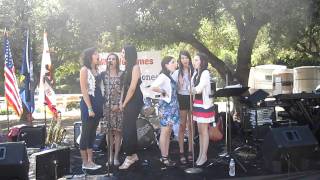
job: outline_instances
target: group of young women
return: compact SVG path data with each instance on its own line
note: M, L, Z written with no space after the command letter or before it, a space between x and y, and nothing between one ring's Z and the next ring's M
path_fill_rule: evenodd
M92 149L97 127L101 118L101 130L105 132L111 132L112 136L110 140L112 150L108 161L122 169L127 169L139 160L137 152L137 135L136 122L143 105L143 96L140 89L141 79L141 73L139 65L137 63L137 52L135 46L129 45L124 47L121 54L126 63L126 67L124 72L119 71L119 57L113 53L109 54L107 58L108 64L106 70L99 74L97 69L99 56L95 48L90 48L83 51L81 58L83 62L83 66L80 71L80 83L81 91L83 96L80 103L82 126L82 133L80 141L80 151L83 164L82 169L98 169L102 166L94 163ZM181 51L178 58L179 68L177 71L177 62L174 57L168 56L164 57L161 63L162 70L157 78L151 85L150 90L161 94L159 102L159 116L161 129L159 143L161 154L160 162L167 166L175 166L176 163L169 158L169 150L171 130L174 125L179 125L179 139L180 163L184 164L193 160L192 152L193 146L191 133L188 133L188 153L184 153L184 138L187 125L189 131L193 130L192 119L197 122L199 137L199 154L195 164L198 166L204 165L207 160L207 152L209 141L208 126L214 119L213 100L211 99L210 74L208 70L208 61L206 56L201 53L197 53L194 58L194 63L192 63L190 54L186 51ZM124 161L120 166L119 155L122 140L122 149L126 156Z

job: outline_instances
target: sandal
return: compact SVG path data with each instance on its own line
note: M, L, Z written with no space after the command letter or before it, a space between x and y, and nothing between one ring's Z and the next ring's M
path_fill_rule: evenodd
M192 162L193 160L193 156L192 152L189 151L188 154L187 158L189 162Z
M133 164L140 159L136 158L130 159L127 157L126 158L122 165L120 166L119 167L120 170L126 170L127 169Z
M176 163L175 162L171 160L167 157L162 156L160 159L160 162L164 164L164 165L168 167L172 167L176 165Z
M181 153L179 154L180 158L180 163L184 165L185 164L187 163L186 158L185 159L184 153Z

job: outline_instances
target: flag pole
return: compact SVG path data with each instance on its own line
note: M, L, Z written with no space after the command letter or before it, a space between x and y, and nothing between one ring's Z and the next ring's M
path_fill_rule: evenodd
M43 98L44 112L44 122L46 128L47 126L47 119L46 114L47 104L45 98L46 95L44 86L45 82L45 80L44 76L39 78L43 78L41 80L43 83ZM44 36L46 33L46 29L44 29ZM42 63L43 63L41 60L41 65L42 67Z
M8 102L6 98L6 107L7 121L7 127L8 133L10 128L9 111L9 109L8 105L9 107ZM5 26L4 34L6 37L7 34L7 30Z
M9 116L9 112L8 103L6 99L7 111L7 128L9 133L10 125Z

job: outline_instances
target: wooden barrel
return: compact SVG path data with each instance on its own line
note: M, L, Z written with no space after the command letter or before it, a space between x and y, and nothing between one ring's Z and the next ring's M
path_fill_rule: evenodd
M291 69L280 69L282 70L277 70L273 71L272 77L273 87L273 95L282 94L292 94L293 90L293 70Z
M293 84L293 93L297 93L308 92L308 93L313 92L320 83L320 66L301 66L303 67L298 67L293 69L293 75L294 79Z

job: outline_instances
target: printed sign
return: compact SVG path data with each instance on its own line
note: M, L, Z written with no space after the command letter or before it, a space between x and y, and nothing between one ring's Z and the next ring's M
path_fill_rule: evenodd
M138 54L138 58L137 60L141 70L141 76L142 82L144 87L148 86L156 79L159 74L161 70L161 52L159 51L144 51L136 53ZM105 70L106 69L107 61L107 57L109 53L100 53L100 57L101 63L99 67L99 71L101 72ZM125 61L122 56L121 53L115 53L119 56L120 60L120 70L124 71L125 69Z

